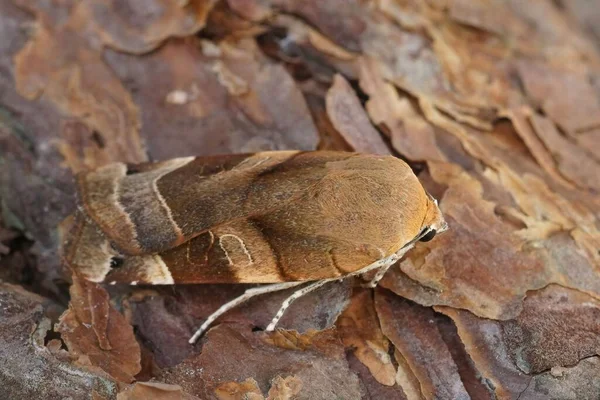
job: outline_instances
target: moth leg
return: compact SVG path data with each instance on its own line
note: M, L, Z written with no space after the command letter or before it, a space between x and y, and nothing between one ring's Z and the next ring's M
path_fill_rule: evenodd
M221 307L211 314L189 340L189 344L194 344L198 338L202 335L215 320L231 309L255 296L263 294L287 289L304 283L306 282L289 282L266 285L248 289L240 296L222 305Z
M388 270L393 264L394 263L390 263L386 265L385 265L378 269L376 275L368 282L361 285L362 287L367 288L375 288Z
M277 313L268 326L267 325L266 331L273 331L286 310L290 305L293 301L299 298L308 293L313 291L327 283L340 279L325 279L315 282L300 289L296 291L285 300Z
M411 245L401 249L396 253L394 257L389 258L382 266L378 268L375 276L368 282L361 285L362 287L369 288L375 288L388 270L393 264L404 256L413 246Z

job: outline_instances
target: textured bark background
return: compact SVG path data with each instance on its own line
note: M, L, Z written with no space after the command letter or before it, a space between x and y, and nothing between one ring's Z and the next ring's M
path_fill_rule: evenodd
M0 0L0 399L86 399L599 399L600 393L600 2L588 0L327 0L147 0ZM429 191L439 200L451 229L431 242L422 243L388 273L377 290L354 289L351 282L326 287L294 303L276 333L262 331L286 293L260 297L227 314L195 347L187 344L188 337L207 315L245 288L233 285L157 287L101 286L73 279L62 269L57 251L61 236L60 223L74 208L73 174L114 161L138 162L184 156L283 149L336 149L393 154L408 161Z

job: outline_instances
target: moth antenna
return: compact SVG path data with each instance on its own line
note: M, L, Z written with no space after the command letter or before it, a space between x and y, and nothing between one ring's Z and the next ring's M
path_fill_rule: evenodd
M296 291L285 300L277 313L274 317L269 325L267 326L266 331L273 331L286 310L290 306L292 302L301 297L315 290L320 287L329 282L335 281L339 281L339 278L332 279L324 279L313 283L307 286Z
M189 340L189 344L194 344L203 334L214 321L229 310L247 301L255 296L272 292L279 291L303 284L304 282L287 282L281 283L267 285L248 289L240 296L222 305L221 307L211 314Z

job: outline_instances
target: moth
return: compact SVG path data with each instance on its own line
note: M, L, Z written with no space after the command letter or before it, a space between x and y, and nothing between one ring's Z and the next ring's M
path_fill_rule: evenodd
M76 176L79 206L63 249L64 262L78 274L93 282L140 284L242 283L263 284L249 289L241 296L225 304L211 315L189 341L193 344L219 316L252 297L293 287L299 287L283 304L266 330L273 330L286 309L294 300L330 282L373 272L367 286L375 287L389 267L401 258L418 241L428 241L448 227L435 199L427 193L408 165L396 157L332 151L274 151L246 154L177 158L165 161L130 165L115 163Z

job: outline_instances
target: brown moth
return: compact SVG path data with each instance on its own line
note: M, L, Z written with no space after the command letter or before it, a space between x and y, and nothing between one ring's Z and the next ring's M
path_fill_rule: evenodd
M272 331L285 310L293 300L329 282L377 271L368 285L374 287L391 265L402 257L418 240L425 241L448 229L436 201L424 189L408 165L395 157L324 151L305 152L275 151L248 154L179 158L166 161L132 165L116 163L77 176L77 183L80 206L62 252L68 266L86 279L97 282L140 284L213 283L252 283L269 284L250 289L212 314L191 339L191 344L224 312L256 295L304 285L287 299L267 329Z

